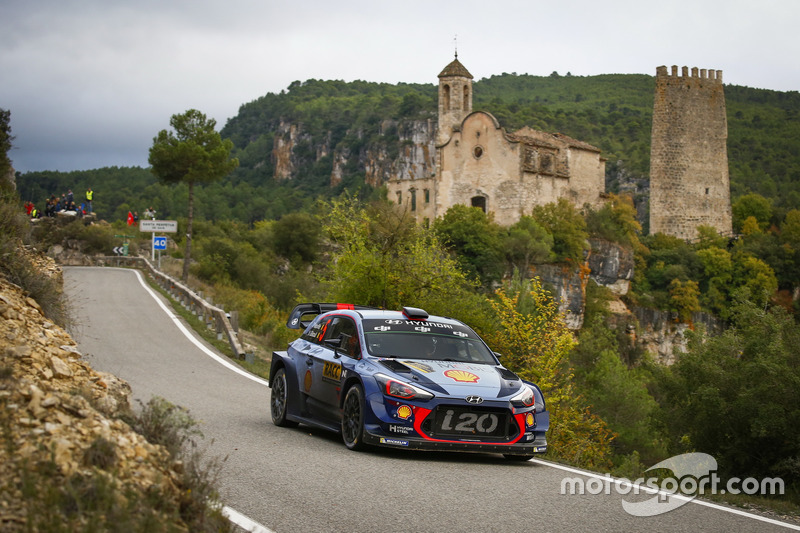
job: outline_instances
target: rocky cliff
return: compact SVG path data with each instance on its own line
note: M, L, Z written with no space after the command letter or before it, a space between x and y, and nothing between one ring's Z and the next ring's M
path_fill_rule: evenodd
M85 528L79 510L93 504L92 498L101 498L100 486L116 486L115 497L124 499L111 505L125 505L135 499L134 495L158 494L163 502L178 501L185 489L181 484L182 464L171 459L165 447L152 444L118 417L128 409L129 385L112 375L94 370L83 360L75 342L67 332L46 318L37 302L25 294L22 289L0 277L0 442L0 531L36 531L43 520L41 505L56 516L65 512L61 526ZM76 500L76 508L60 509L51 502L41 502L52 490L73 498L85 497L86 501ZM182 524L167 513L170 505L163 505L160 510L152 509L157 524ZM53 275L60 276L60 270L52 263L40 258L37 263ZM95 491L81 496L81 490Z
M565 315L568 328L578 330L583 326L586 294L586 285L589 280L609 289L616 298L609 303L609 311L618 317L614 322L618 323L620 317L625 317L624 323L628 324L633 342L649 353L655 361L665 365L674 364L677 354L687 352L689 324L680 323L674 313L638 307L628 308L620 297L627 294L634 274L634 258L631 250L615 243L599 239L590 239L590 250L584 264L578 266L563 264L536 265L532 270L552 292L561 312ZM702 324L706 331L713 334L720 332L722 328L721 322L713 316L703 313L693 313L692 324Z
M608 287L615 296L627 295L634 272L634 262L632 250L611 242L600 239L590 239L590 250L584 263L578 266L566 264L544 264L533 267L533 274L537 276L553 291L553 295L559 306L559 310L565 314L567 324L570 329L577 330L583 326L586 291L586 285L590 279L601 286ZM624 313L628 311L623 307L616 311Z
M436 121L430 120L405 121L385 120L378 125L378 134L372 136L364 131L347 131L349 137L361 141L350 145L341 142L335 149L331 147L331 131L322 139L314 139L301 124L281 122L274 137L272 151L272 160L275 166L274 173L276 179L295 179L299 171L330 157L330 184L334 186L340 183L343 176L355 172L363 173L367 184L378 187L390 179L410 179L430 176L435 171L435 147Z

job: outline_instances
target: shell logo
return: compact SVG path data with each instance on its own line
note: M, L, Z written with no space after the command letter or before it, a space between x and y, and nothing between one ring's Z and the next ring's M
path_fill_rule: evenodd
M535 426L535 422L534 415L530 412L526 414L525 420L526 426L531 427Z
M467 371L461 370L449 370L443 373L445 376L452 379L457 382L472 383L477 383L479 380L479 376Z
M405 405L401 405L397 410L397 414L398 418L405 420L407 420L411 417L412 413L412 409L409 406Z

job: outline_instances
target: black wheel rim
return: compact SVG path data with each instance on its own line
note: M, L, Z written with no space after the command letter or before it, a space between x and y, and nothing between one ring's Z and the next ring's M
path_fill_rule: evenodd
M283 417L286 406L286 397L287 393L285 377L285 373L279 373L276 377L272 392L271 400L271 404L273 419L278 420L282 419Z
M346 396L343 412L343 435L347 443L354 443L358 439L361 428L361 411L360 398L356 392L351 392Z

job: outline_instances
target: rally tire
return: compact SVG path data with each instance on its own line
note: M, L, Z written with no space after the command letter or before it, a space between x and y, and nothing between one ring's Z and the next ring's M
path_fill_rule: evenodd
M283 427L297 427L297 423L287 419L288 403L288 385L286 375L284 368L280 368L276 372L272 379L271 386L271 397L270 404L272 421L276 426Z
M365 406L364 393L360 384L354 384L347 390L342 407L342 414L341 431L344 444L350 449L356 451L361 451L367 448L367 445L363 442L364 430Z

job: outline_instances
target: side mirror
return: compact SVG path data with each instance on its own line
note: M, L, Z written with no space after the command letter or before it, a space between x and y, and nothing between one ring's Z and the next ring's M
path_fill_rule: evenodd
M339 350L342 344L342 337L334 338L324 340L324 344L334 350L334 357L340 357Z
M494 355L498 360L502 358L502 354L501 354L497 352L493 352Z

